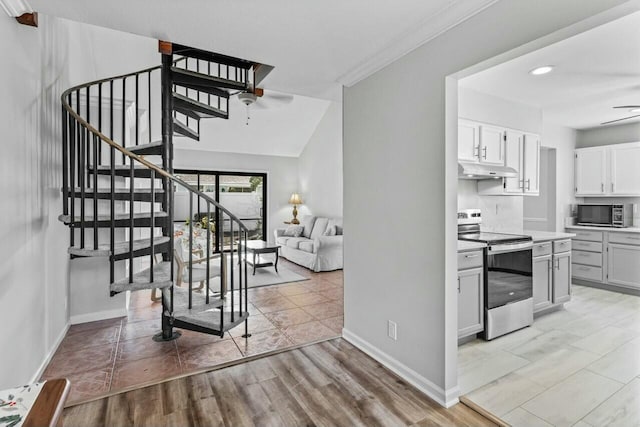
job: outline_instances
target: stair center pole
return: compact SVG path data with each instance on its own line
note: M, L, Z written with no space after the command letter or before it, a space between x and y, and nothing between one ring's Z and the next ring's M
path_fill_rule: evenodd
M172 95L173 85L171 68L173 64L173 56L171 43L160 41L159 48L162 58L161 78L162 138L163 147L162 158L162 168L173 175L173 99ZM173 207L173 182L165 177L162 181L164 196L162 205L163 209L168 215L167 221L162 229L163 235L169 237L169 248L168 253L163 254L163 260L170 262L170 280L174 282L174 269L173 256L174 252L173 225L174 214ZM169 301L166 296L162 298L162 329L161 338L165 341L174 339L181 335L177 332L174 333L171 318L173 314L173 284L169 289Z

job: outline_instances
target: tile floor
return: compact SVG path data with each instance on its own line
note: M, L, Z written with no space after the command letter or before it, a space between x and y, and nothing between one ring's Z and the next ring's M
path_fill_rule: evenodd
M488 342L475 340L459 347L458 356L459 385L463 395L516 427L545 426L640 426L640 297L574 285L572 300L561 310L537 318L532 326Z
M132 293L128 317L94 322L72 326L45 371L43 378L65 377L70 379L72 385L68 403L79 402L111 392L134 386L145 384L204 369L248 356L341 335L343 323L343 271L316 273L282 259L281 264L310 280L249 289L249 326L252 336L247 339L241 337L245 327L234 328L224 338L183 330L181 338L173 341L157 343L150 338L160 330L161 304L150 302L150 292L143 291Z

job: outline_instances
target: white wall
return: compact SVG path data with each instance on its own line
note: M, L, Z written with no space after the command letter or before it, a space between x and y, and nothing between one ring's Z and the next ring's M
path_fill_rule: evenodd
M305 203L299 208L300 214L310 213L318 216L337 217L343 217L343 174L342 151L342 103L332 102L317 127L298 159L299 175L299 191Z
M544 36L622 2L605 0L586 2L577 0L553 1L512 0L497 3L355 85L344 90L344 222L349 231L345 236L345 337L377 358L442 403L453 404L457 397L456 338L457 298L456 282L457 84L449 75ZM387 338L388 319L398 322L398 340ZM537 48L572 34L575 30L535 43Z
M0 117L4 150L0 158L0 185L3 201L0 205L0 235L4 243L0 250L0 322L3 326L2 349L0 353L0 389L16 386L31 381L66 329L67 320L68 272L66 251L68 238L67 229L56 220L61 210L61 189L59 95L67 84L67 65L64 59L66 41L65 34L59 31L59 22L41 16L38 29L20 25L12 18L0 13L0 50L3 56L3 65L0 69L0 80L2 87L0 101Z
M174 161L174 169L188 169L235 172L254 172L267 173L267 237L269 241L273 241L273 229L285 227L284 221L289 221L292 217L292 206L287 203L290 195L298 189L298 159L293 157L267 156L192 150L175 150ZM201 137L206 138L207 134Z

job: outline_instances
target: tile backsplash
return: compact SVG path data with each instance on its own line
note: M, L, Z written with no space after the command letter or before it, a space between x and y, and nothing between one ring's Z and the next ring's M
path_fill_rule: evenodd
M523 228L523 196L479 196L477 189L477 181L473 180L458 180L458 210L462 209L477 208L481 209L483 218L482 227L485 230L499 231L518 230Z

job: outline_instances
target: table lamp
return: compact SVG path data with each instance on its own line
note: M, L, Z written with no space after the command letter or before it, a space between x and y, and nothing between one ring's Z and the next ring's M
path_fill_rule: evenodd
M293 193L290 198L288 203L294 205L293 210L293 219L291 220L291 224L299 224L299 220L297 218L298 211L297 210L297 205L301 204L303 203L298 193Z

